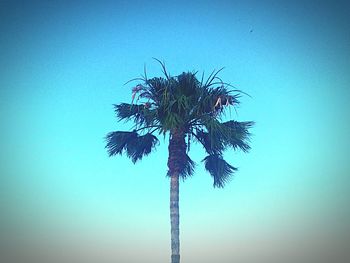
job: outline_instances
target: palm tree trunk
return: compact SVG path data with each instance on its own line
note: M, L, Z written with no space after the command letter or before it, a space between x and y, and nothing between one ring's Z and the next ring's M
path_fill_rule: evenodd
M183 167L184 161L186 157L186 149L185 136L183 131L179 129L176 129L171 131L170 139L168 148L169 152L168 164L170 180L170 209L171 231L171 263L180 263L180 251L179 228L179 178Z
M171 263L179 263L180 261L180 251L179 230L179 176L177 175L173 175L171 176L170 185L170 209L171 231Z

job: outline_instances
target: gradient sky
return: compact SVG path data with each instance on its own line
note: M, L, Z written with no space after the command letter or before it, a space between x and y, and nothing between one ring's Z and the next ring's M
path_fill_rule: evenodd
M231 114L235 120L255 120L250 154L228 151L225 156L240 171L224 189L212 189L213 180L204 170L201 161L205 155L203 150L194 145L190 155L198 164L195 176L180 185L180 230L182 263L210 262L271 263L348 262L350 237L349 179L350 89L350 8L345 2L337 1L219 1L186 2L147 1L62 1L58 3L34 1L0 1L0 105L1 135L0 140L1 226L1 247L8 250L2 257L25 258L22 262L121 262L169 262L170 252L169 181L166 177L167 142L162 139L156 152L136 165L125 157L107 158L104 137L110 131L128 129L128 125L115 121L112 103L131 102L131 84L123 86L126 81L141 74L146 63L148 76L161 76L160 67L151 57L163 59L172 75L194 70L207 73L225 66L220 77L253 96L243 98L237 114Z

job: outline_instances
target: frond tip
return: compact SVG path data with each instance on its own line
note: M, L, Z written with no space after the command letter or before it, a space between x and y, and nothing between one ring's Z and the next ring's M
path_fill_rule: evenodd
M232 121L228 121L223 123L223 125L227 131L225 140L226 144L230 146L234 149L240 149L244 152L248 152L250 149L250 144L249 146L250 139L251 133L250 135L249 129L254 126L254 122L250 121L244 122L233 121L232 119Z
M190 158L186 153L186 159L183 165L183 168L180 174L180 176L184 179L193 175L195 168L196 165L194 161L190 159Z
M213 186L216 187L223 188L225 184L229 181L231 176L237 169L229 164L223 159L221 155L215 154L211 154L204 158L203 160L205 164L205 168L211 175L214 179L214 183Z
M107 134L106 139L107 142L106 147L108 150L109 157L118 154L122 154L126 151L127 156L132 159L133 163L136 163L137 161L142 159L142 157L147 155L157 146L159 142L157 138L153 135L149 133L141 136L134 131L130 132L118 131Z
M134 104L123 103L119 104L113 104L114 110L119 121L122 120L133 120L136 124L141 125L149 125L153 124L155 120L156 110L152 109L149 108L149 103L147 103L140 105Z
M137 139L137 133L133 131L132 132L120 131L117 131L113 132L109 132L105 138L107 142L106 146L109 156L112 156L123 153L123 150L127 149L129 144L131 144L133 140Z
M195 170L196 164L186 153L183 157L184 157L181 163L182 164L178 166L180 169L178 171L180 177L184 180L189 177L193 175ZM171 176L170 170L168 170L167 176Z

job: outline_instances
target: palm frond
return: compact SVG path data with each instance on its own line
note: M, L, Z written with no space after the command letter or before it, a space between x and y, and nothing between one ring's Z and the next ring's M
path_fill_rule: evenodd
M150 104L144 104L140 105L134 104L122 103L120 104L114 104L114 109L116 114L119 121L124 119L128 121L128 120L133 119L136 124L139 125L144 125L148 126L154 124L156 121L157 114L157 110L155 109L150 109Z
M205 149L208 154L221 154L225 147L225 146L223 143L223 142L219 136L210 136L210 134L209 133L202 130L197 130L195 134L194 135L196 139L200 142Z
M119 154L121 155L123 152L128 146L128 145L132 143L132 141L136 139L138 135L136 132L132 131L133 132L121 131L117 131L113 132L109 132L105 138L107 142L106 146L109 156L113 156Z
M212 186L221 188L230 180L231 176L237 169L229 164L223 159L221 155L215 154L214 154L206 156L203 160L205 164L205 168L211 175L214 178L214 182Z
M213 85L212 83L213 81L216 77L224 68L224 67L220 69L215 72L215 70L211 73L206 82L204 86L205 87L207 88Z
M209 81L215 73L215 68L208 77L205 83L202 87L205 88L209 87L208 86Z
M141 77L143 78L146 83L148 79L147 77L146 66L146 64L144 64L144 65L144 75Z
M177 83L177 93L190 97L191 96L195 96L197 92L198 94L198 89L200 84L196 77L195 78L195 73L189 72L185 73L184 71L183 73L176 77Z
M226 143L231 147L234 149L240 149L244 152L248 152L251 148L249 144L251 135L249 131L249 130L254 124L255 123L250 121L246 122L241 122L235 121L231 121L225 122L222 124L227 130L225 138L225 143Z
M138 137L128 143L126 148L127 156L135 163L139 160L141 160L143 156L147 156L152 150L152 149L156 147L159 142L157 138L153 135L149 133L146 134Z
M153 135L149 133L141 136L134 131L130 132L120 131L116 131L107 134L106 139L107 143L105 149L106 147L110 156L126 153L129 158L135 163L137 161L142 159L142 157L148 155L152 150L159 142L157 138Z
M138 78L134 78L129 80L125 83L123 84L124 86L129 83L135 81L139 81L143 82L146 80L142 77L140 78L139 76Z
M227 131L226 126L223 126L221 122L217 119L216 118L209 115L204 115L206 116L202 116L200 120L202 125L203 125L209 134L210 137L215 138L213 137L224 138L226 135Z
M231 147L235 150L240 149L244 152L247 152L251 149L249 144L251 135L249 130L254 124L254 122L244 122L230 121L222 123L215 119L207 116L207 117L201 120L204 121L200 124L206 127L207 132L200 128L195 128L195 132L192 132L192 134L196 140L200 142L205 149L208 154L221 154L227 147Z
M181 169L179 175L183 180L184 180L189 177L193 175L194 174L195 166L196 168L196 163L186 154L182 164ZM167 176L171 176L170 171L168 171Z
M156 58L153 57L153 59L160 63L160 64L162 68L163 73L168 80L170 79L170 76L167 71L165 65L165 63Z
M210 88L201 88L196 97L196 104L194 108L193 114L193 118L197 118L201 116L207 115L211 117L218 117L225 112L226 106L230 106L239 104L239 99L240 95L239 93L235 94L231 94L231 91L226 88L225 85L219 85L221 86Z
M195 168L196 165L194 161L190 159L190 158L186 153L186 159L184 163L182 173L181 171L180 176L184 179L193 175Z
M204 74L204 70L202 73L200 84L201 87L203 87Z
M155 78L147 79L148 80L144 83L148 86L149 91L152 95L152 99L156 104L160 104L162 102L163 96L166 90L169 85L169 83L166 79L157 77L153 77Z
M175 112L166 112L165 111L164 116L160 116L160 123L162 127L160 128L165 132L170 131L172 128L181 126L184 122L184 120L180 115Z

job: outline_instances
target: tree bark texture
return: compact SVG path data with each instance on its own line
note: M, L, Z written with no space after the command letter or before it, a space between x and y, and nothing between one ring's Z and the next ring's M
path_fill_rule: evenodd
M183 164L186 157L186 146L184 132L180 130L173 130L170 136L170 140L168 149L169 151L168 165L170 178L170 210L171 232L171 263L180 263L180 251L179 228L179 179Z
M170 209L171 231L171 263L179 263L180 261L180 250L179 229L179 176L177 175L173 175L175 176L171 176L170 185Z

